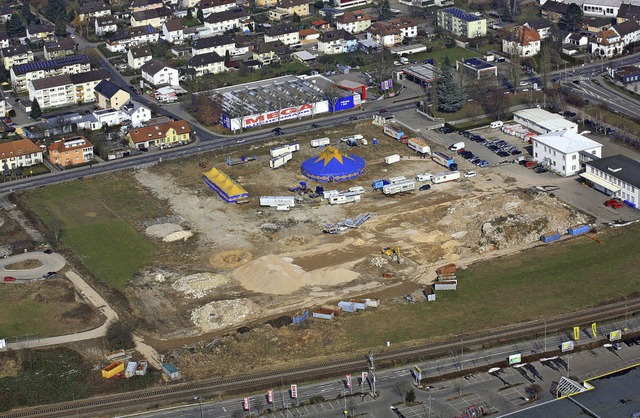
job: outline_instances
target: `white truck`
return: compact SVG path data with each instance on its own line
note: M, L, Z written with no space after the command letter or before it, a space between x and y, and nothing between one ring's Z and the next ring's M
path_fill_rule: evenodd
M400 182L390 184L383 186L383 194L387 195L391 195L399 193L411 191L415 190L415 180L405 180Z
M322 137L324 138L320 138L311 140L310 145L312 147L319 147L323 146L330 145L330 138L326 137Z
M435 185L436 184L453 181L458 179L461 177L461 173L458 171L452 171L450 172L444 172L436 174L432 177L432 181Z
M293 144L289 144L280 146L270 149L270 154L272 158L276 158L277 157L288 153L291 154L292 152L299 151L300 147L298 143L291 143Z
M270 159L270 168L276 169L284 165L293 158L291 153L285 153L274 158Z
M401 159L400 155L396 154L388 156L384 158L384 160L386 164L393 164L400 161Z
M421 154L425 155L429 155L431 154L431 150L429 146L424 142L422 140L415 138L410 138L407 143L408 147Z

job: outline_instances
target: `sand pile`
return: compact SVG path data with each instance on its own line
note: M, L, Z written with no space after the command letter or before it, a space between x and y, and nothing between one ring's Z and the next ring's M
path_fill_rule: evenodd
M193 235L194 234L190 231L186 230L181 230L169 234L161 239L165 242L172 242L181 240L185 241Z
M352 281L358 278L359 274L343 268L329 268L317 269L307 273L299 266L292 264L291 259L281 257L271 254L256 259L235 270L232 275L245 289L260 293L277 294L281 295L292 293L306 286L323 285L331 286Z
M262 312L259 306L251 300L245 299L237 299L231 300L215 301L195 309L192 311L191 318L192 322L204 332L209 332L236 325L259 316Z
M228 283L229 279L222 275L210 273L199 273L183 277L172 283L172 287L176 290L183 293L188 296L194 298L200 298L205 296L212 290Z
M175 232L181 231L184 229L180 225L173 223L160 223L162 224L157 224L149 226L146 230L146 234L152 237L161 239Z

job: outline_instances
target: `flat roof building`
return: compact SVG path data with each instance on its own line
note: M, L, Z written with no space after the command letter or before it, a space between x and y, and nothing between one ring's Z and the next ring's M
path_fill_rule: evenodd
M456 61L456 69L461 70L477 79L486 78L497 77L497 66L491 64L478 58L471 58L461 61Z
M573 131L564 130L560 131L551 132L533 137L533 156L534 160L543 164L553 171L563 176L570 176L581 172L585 163L597 159L601 157L602 144L601 144Z
M567 130L577 132L578 128L577 124L564 118L558 114L552 113L540 108L532 108L514 112L514 121L523 125L541 134L551 132Z
M637 208L640 201L640 162L619 154L585 163L585 172L580 174L592 187L610 196L617 197L621 199L630 206Z

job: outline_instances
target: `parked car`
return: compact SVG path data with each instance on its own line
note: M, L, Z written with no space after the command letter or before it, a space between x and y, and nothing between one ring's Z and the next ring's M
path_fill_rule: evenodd
M46 279L54 276L57 275L57 272L48 272L46 273L45 273L42 277Z
M532 168L536 166L538 164L533 161L526 161L524 165L525 165L526 168Z
M426 184L422 186L419 189L419 191L425 191L430 189L432 187L428 184Z
M5 276L4 279L5 282L12 282L16 281L16 278L14 277L9 276Z
M485 168L483 167L487 167L489 166L489 162L485 160L480 160L480 161L477 165L480 167Z
M605 205L614 209L618 209L622 207L622 203L617 199L609 199L604 203Z
M467 171L469 172L465 173L464 177L467 178L474 177L478 174L474 171Z
M315 129L320 128L320 125L315 123L311 125L311 129Z
M51 249L45 249L43 252L46 254L52 254L54 251Z
M614 342L612 345L615 350L621 350L623 348L621 344L618 342Z

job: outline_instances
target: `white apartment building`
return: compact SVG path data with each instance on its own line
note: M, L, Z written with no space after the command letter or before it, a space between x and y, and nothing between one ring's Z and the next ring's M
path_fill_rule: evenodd
M584 136L569 130L561 131L551 132L533 137L533 157L535 161L543 164L553 171L563 176L570 176L581 172L584 163L593 159L601 157L602 144L592 140Z

